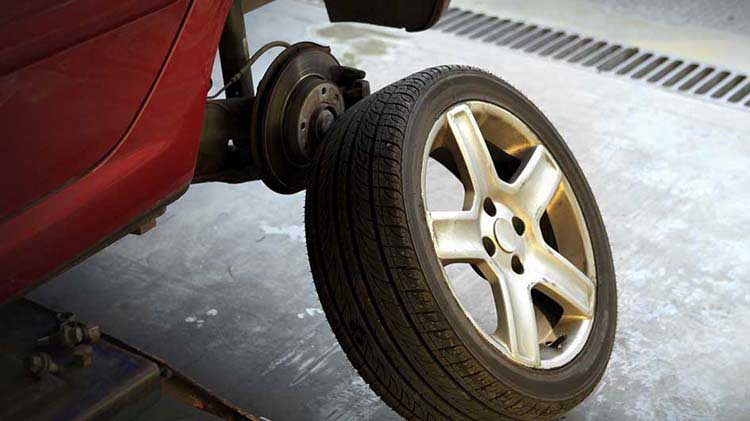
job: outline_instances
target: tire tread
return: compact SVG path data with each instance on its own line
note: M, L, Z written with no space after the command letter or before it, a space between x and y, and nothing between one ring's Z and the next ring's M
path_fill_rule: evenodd
M308 249L315 285L328 320L345 353L359 373L385 402L405 418L430 420L449 419L550 418L564 413L582 401L590 390L564 402L542 401L515 391L485 369L463 345L434 300L417 258L406 217L401 174L402 154L409 115L422 92L441 78L455 72L484 72L467 66L441 66L422 71L403 79L360 101L337 122L326 137L312 170L306 201L305 213Z

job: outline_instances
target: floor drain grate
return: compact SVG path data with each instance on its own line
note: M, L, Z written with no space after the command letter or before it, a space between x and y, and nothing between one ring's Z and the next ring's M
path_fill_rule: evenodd
M721 104L750 109L750 81L747 74L712 65L611 42L563 30L486 15L456 8L449 8L433 29L479 41L509 48L627 78Z

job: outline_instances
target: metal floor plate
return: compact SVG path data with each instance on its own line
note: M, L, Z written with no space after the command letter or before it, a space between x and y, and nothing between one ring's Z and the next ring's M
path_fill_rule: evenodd
M570 31L497 17L451 7L432 29L487 43L613 75L633 81L660 87L667 90L724 105L750 110L750 81L747 74L718 66L605 40Z

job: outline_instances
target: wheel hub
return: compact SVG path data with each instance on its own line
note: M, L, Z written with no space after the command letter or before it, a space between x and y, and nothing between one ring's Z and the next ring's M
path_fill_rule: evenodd
M302 79L288 99L286 114L281 122L284 130L284 136L281 140L291 162L298 166L307 166L311 161L316 147L321 141L327 130L344 111L344 104L341 93L336 85L315 76Z
M326 132L346 109L369 94L369 85L364 78L366 73L357 69L341 66L327 47L308 42L302 42L289 47L274 60L258 86L257 95L253 103L251 153L253 164L257 165L261 178L267 186L278 193L293 194L306 188L307 174L312 162L316 146L321 142Z
M501 108L487 103L469 102L452 107L436 122L428 141L427 156L434 151L444 165L460 180L464 190L463 209L455 211L428 211L427 218L433 237L437 258L443 266L459 263L468 263L490 285L496 312L496 329L486 332L481 329L457 297L469 319L493 345L513 361L524 366L546 369L560 367L573 359L585 344L593 320L596 285L590 240L575 197L553 156L521 121ZM495 155L513 153L506 163L515 160L518 167L504 179L499 176ZM544 221L551 225L555 238L545 237ZM558 242L563 246L558 249L550 245ZM447 153L453 160L445 161Z
M514 229L511 221L500 218L499 217L495 222L493 228L495 239L501 249L507 253L514 253L522 247L523 240Z
M318 140L315 120L322 110L327 110L335 118L344 112L344 101L336 85L332 82L339 64L328 48L312 43L304 42L289 47L274 60L259 84L256 98L253 105L252 126L252 157L259 170L262 179L267 186L276 192L289 194L304 190L315 144Z

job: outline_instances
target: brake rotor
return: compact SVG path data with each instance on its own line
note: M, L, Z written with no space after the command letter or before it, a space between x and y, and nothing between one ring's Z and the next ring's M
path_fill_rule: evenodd
M308 42L291 45L274 60L259 84L252 114L252 157L265 184L275 192L286 194L295 193L305 189L308 171L311 164L315 148L328 128L344 111L344 98L338 86L334 82L334 73L340 64L331 54L329 48Z

